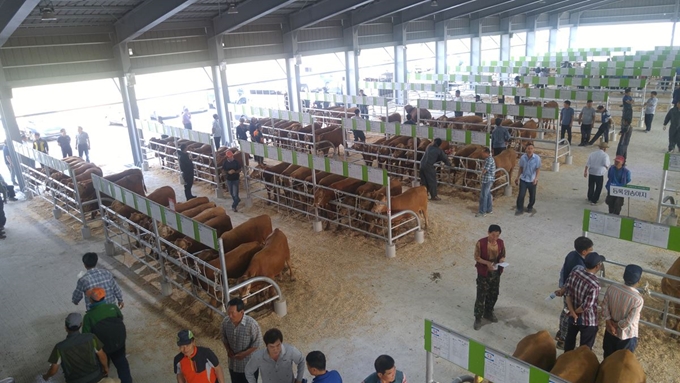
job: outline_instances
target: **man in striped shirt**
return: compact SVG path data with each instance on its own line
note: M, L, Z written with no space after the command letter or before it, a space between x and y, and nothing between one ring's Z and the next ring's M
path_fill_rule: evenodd
M573 269L565 284L566 288L566 298L569 315L569 327L565 338L564 351L566 352L575 349L576 337L580 332L580 346L586 345L592 349L595 341L598 329L597 307L600 290L599 282L596 274L600 269L601 264L605 258L595 252L591 252L586 257L584 261L585 267L578 266Z
M640 316L644 301L637 289L642 273L642 269L640 266L631 264L626 266L623 277L626 285L614 284L610 285L606 292L602 303L603 307L602 313L606 323L606 329L603 341L604 358L606 358L617 350L627 349L634 353L636 348L638 339L638 327Z

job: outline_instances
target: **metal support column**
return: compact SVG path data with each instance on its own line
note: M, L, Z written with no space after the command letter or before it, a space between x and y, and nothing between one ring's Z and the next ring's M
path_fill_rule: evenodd
M575 47L577 39L578 27L579 26L571 26L569 32L569 43L568 48L571 49Z
M503 34L501 35L500 44L500 60L503 61L509 61L510 59L510 34Z
M222 129L222 142L230 144L235 142L233 135L233 120L228 111L226 105L230 102L228 86L226 75L226 64L221 35L208 38L209 52L213 61L212 70L212 78L215 97L215 105Z
M680 0L676 0L675 7L673 22L673 24L671 36L671 41L670 46L673 47L674 45L674 37L676 29L676 25L678 20L680 9Z
M360 54L358 39L358 27L352 27L346 29L343 31L346 45L349 49L345 53L345 78L347 94L352 95L358 95L359 88L358 87L358 83L360 79L359 70L359 63L358 59Z
M221 136L221 146L224 142L231 143L233 140L229 133L231 130L231 119L227 110L223 97L222 78L220 68L221 67L213 65L211 66L213 87L214 90L215 104L216 109L222 129Z
M470 55L470 63L472 67L481 66L481 37L477 36L471 38Z
M396 45L394 48L394 57L395 67L394 71L395 75L394 80L399 83L407 83L407 49L405 45ZM402 105L406 105L408 102L408 91L395 90L395 94L398 104Z
M136 85L134 72L133 74L127 43L122 43L114 46L114 55L120 63L124 77L119 77L121 92L130 142L134 165L146 169L148 165L143 164L143 159L138 131L135 120L139 118L139 113L134 86Z
M16 154L12 141L22 142L21 134L12 105L12 90L5 81L4 72L0 62L0 115L2 118L2 122L7 140L4 144L8 144L9 152L13 170L19 183L19 189L24 191L25 184L19 159L24 160ZM12 183L14 180L7 180Z
M555 53L558 51L557 42L558 42L559 24L560 13L553 13L549 15L549 24L550 28L549 37L549 45L548 49L549 53Z
M536 48L536 23L537 19L536 16L528 16L526 19L526 25L528 30L526 36L526 47L525 54L527 57L536 55L535 46Z
M448 73L447 60L447 36L448 32L447 30L446 23L437 23L435 33L436 38L435 47L435 73L440 74L444 74Z
M289 109L292 111L302 112L300 93L300 66L302 63L302 58L298 49L298 30L285 34L283 38L284 50L288 56L286 60L287 82L287 90L289 101Z

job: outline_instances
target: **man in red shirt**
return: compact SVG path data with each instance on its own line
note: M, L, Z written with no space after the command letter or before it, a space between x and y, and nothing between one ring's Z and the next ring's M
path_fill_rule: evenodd
M189 330L182 330L177 335L177 342L180 352L174 359L174 371L177 377L177 383L224 383L224 377L217 358L213 351L208 348L196 346L193 333Z

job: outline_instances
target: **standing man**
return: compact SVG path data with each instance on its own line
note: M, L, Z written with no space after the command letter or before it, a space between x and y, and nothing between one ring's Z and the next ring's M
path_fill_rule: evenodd
M225 383L222 369L219 365L219 360L210 348L196 346L194 334L189 330L181 330L177 335L176 339L180 352L174 359L174 371L178 383Z
M456 90L455 93L455 95L453 99L454 102L461 102L463 101L460 90ZM455 117L461 117L463 116L463 112L461 111L455 111L454 114Z
M5 231L6 217L5 213L4 212L4 196L0 194L0 239L6 239ZM0 182L4 182L4 180L2 180L2 176L0 174ZM0 184L0 189L4 189L4 185Z
M61 149L62 153L62 158L65 158L73 155L73 153L70 144L71 146L71 137L66 134L66 130L62 128L60 131L60 135L57 140L57 142Z
M191 115L188 109L189 108L184 107L182 115L182 119L183 125L185 129L192 130Z
M364 133L362 130L354 129L352 130L353 134L355 143L357 141L364 143L366 142L366 138ZM358 124L360 123L358 120L363 120L360 115L360 111L359 109L355 109L355 114L352 118L353 120L357 120L357 125Z
M334 370L326 370L326 356L320 351L313 351L308 353L305 359L308 371L313 377L312 383L342 383L342 379L339 373Z
M672 107L674 107L680 100L680 82L679 82L676 80L675 88L673 92L672 99Z
M245 124L245 118L241 117L239 121L239 125L236 128L236 135L238 140L243 140L247 141L248 140L247 131L248 133L248 128Z
M3 157L6 165L10 171L11 181L13 185L18 185L17 175L15 171L14 167L12 164L11 156L9 150L9 145L12 144L12 140L8 138L7 138L4 143L3 150Z
M253 117L252 116L249 126L249 132L251 137L251 141L254 142L255 142L255 136L254 134L257 129L260 125L257 118Z
M585 267L578 266L573 269L565 284L566 290L566 298L569 315L569 326L565 340L564 351L567 352L575 349L576 337L580 332L580 342L579 347L585 345L592 349L597 335L598 328L597 311L598 299L600 291L600 286L596 274L599 270L604 259L599 253L591 252L586 257L584 261Z
M495 126L491 134L493 153L494 157L499 154L506 149L509 142L511 138L510 134L507 128L501 125L503 120L500 118L496 118L495 122Z
M656 90L651 92L651 97L646 101L644 105L645 111L645 125L646 129L645 132L649 132L651 129L652 123L654 116L656 108L658 101L657 94Z
M218 114L213 114L212 133L215 145L215 150L219 149L220 148L221 140L222 128L219 121L219 117Z
M504 85L504 81L499 81L499 86L498 103L500 104L504 104L505 102L505 96L503 90Z
M634 102L634 101L631 95L631 89L626 87L623 99L623 103L622 105L623 109L622 120L627 119L628 121L632 121L633 115L633 111L632 106Z
M49 154L49 147L47 142L45 139L41 138L40 133L36 132L35 134L34 132L34 138L33 149L44 153Z
M83 255L82 260L87 271L78 280L76 288L72 295L72 301L76 306L83 297L85 292L95 287L102 287L105 291L106 303L117 304L122 309L124 304L121 290L110 271L102 269L96 267L98 260L97 253L89 252ZM90 308L89 300L86 300L86 309Z
M239 193L239 183L241 167L240 163L234 159L234 153L230 150L226 150L226 159L223 163L222 168L226 175L226 184L233 201L232 204L232 210L237 213L237 207L240 202Z
M413 116L409 113L406 118L408 119L402 124L407 125L416 125L416 124L413 120Z
M619 215L625 199L621 197L610 196L610 186L625 186L631 182L631 171L625 167L625 158L622 156L616 156L614 166L609 168L608 173L608 180L606 184L607 196L605 201L609 208L609 213Z
M589 145L593 145L599 137L603 136L604 142L608 143L609 135L609 131L611 124L611 116L607 109L602 105L597 106L597 112L601 113L601 125L598 129L596 134L589 143Z
M88 133L84 132L82 127L80 125L78 128L78 133L76 136L76 148L78 152L81 159L84 153L86 157L86 162L90 162L89 158L90 142Z
M590 137L596 114L596 110L592 106L593 100L587 100L586 106L582 108L580 115L579 113L578 121L581 125L581 142L578 146L584 146L588 145L590 141Z
M630 123L630 121L625 118L622 118L622 125L620 133L619 131L620 139L617 147L616 156L622 156L627 160L627 149L632 135L633 129Z
M592 152L589 156L584 171L584 178L588 178L588 185L587 198L591 205L596 205L600 197L604 182L604 177L610 165L610 159L606 152L609 145L605 142L598 144L599 150Z
M435 138L432 144L428 146L421 160L420 168L419 172L421 184L426 187L430 195L430 199L434 201L438 201L442 199L437 196L437 178L434 166L437 162L443 162L450 167L451 163L445 153L440 147L442 142L441 138Z
M529 203L527 206L526 212L534 213L537 212L533 208L535 203L536 191L541 164L541 160L539 156L534 153L534 146L532 142L529 142L526 146L525 152L520 159L518 176L515 180L515 184L520 186L520 188L516 204L516 216L524 214L524 200L528 189L529 192Z
M593 251L593 243L591 239L587 237L581 236L574 241L574 250L568 253L565 259L560 274L559 285L559 290L555 291L555 295L563 298L563 310L561 311L559 329L555 337L556 343L556 347L563 350L566 336L568 331L569 323L568 309L565 296L566 290L565 284L574 268L578 266L585 267L585 257Z
M102 348L102 342L93 334L81 334L80 329L82 322L82 316L78 313L70 313L65 320L65 327L67 334L66 339L56 344L53 349L48 360L50 364L50 368L42 377L44 381L47 381L58 372L60 365L64 374L66 383L95 383L100 381L104 376L108 375L108 362L107 357Z
M221 325L222 341L228 354L229 362L229 372L232 383L247 383L245 372L245 368L251 358L251 354L255 352L261 345L261 331L259 326L255 319L245 314L244 307L244 302L239 298L234 298L228 302L227 313L229 318L225 318ZM255 375L255 379L257 379L258 373L256 370Z
M488 230L488 236L477 241L475 248L474 257L476 262L477 276L476 282L477 286L477 292L474 310L475 319L474 326L475 331L481 329L481 320L482 316L493 323L497 323L498 320L494 313L494 309L499 293L500 277L503 271L503 267L497 265L504 262L506 254L503 240L500 239L501 229L499 225L491 224Z
M360 104L362 105L358 105L362 118L367 119L369 119L368 112L368 106L364 104ZM359 90L359 95L363 97L364 97L368 96L365 94L363 90Z
M266 348L255 351L246 366L245 373L248 383L256 383L257 380L255 374L258 370L263 383L302 383L305 367L305 360L300 351L292 345L283 343L283 336L280 330L273 328L264 333L263 338ZM297 374L293 377L293 365L296 365Z
M194 178L194 165L186 150L187 144L183 143L180 147L180 152L178 152L180 171L181 169L181 181L183 181L184 189L185 193L185 197L187 201L197 197L192 195L192 189Z
M625 285L613 284L608 287L603 300L603 308L602 313L606 323L605 332L603 342L604 358L606 358L617 350L627 349L634 353L638 340L638 328L640 317L640 313L643 307L644 301L641 295L637 289L643 271L641 267L633 264L626 265L623 277Z
M264 141L261 129L261 125L257 124L255 129L252 134L252 141L257 143L264 144ZM255 159L257 163L261 165L264 164L264 160L262 156L254 155Z
M680 100L676 102L674 107L669 110L666 116L664 121L663 130L665 131L669 122L671 124L669 132L669 137L668 152L672 153L677 145L680 151Z
M106 294L104 289L100 287L96 287L87 291L86 294L90 302L90 308L84 316L82 330L83 334L90 333L94 334L103 344L103 349L109 359L115 366L121 383L132 383L132 379L129 365L126 355L125 343L126 341L126 330L123 320L123 316L119 308L113 304L106 303L105 298Z
M560 114L560 127L561 125L560 134L560 139L564 139L566 131L568 140L571 145L572 139L572 127L573 119L575 112L573 108L571 108L571 104L570 100L565 100L562 107Z
M381 355L375 360L374 364L375 372L370 375L360 383L408 383L405 374L401 371L396 369L395 362L391 356L387 355Z
M484 161L484 166L481 175L481 186L479 206L478 212L474 217L483 217L489 214L493 214L492 204L493 198L491 194L491 187L495 180L495 176L496 166L494 158L492 157L488 147L483 147L482 158Z

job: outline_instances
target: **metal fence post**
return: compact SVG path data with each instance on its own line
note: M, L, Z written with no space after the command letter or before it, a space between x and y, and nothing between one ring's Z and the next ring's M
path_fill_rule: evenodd
M160 281L161 292L164 297L170 296L172 293L172 285L168 282L168 278L166 273L165 264L165 255L162 249L160 239L161 238L158 231L158 222L155 218L151 217L152 219L156 246L155 250L158 257L160 267L161 275L161 283Z
M220 260L220 267L222 274L222 289L223 293L222 302L222 310L226 313L230 295L229 288L228 277L225 260L225 255L223 242L220 237L218 240L218 249ZM217 289L214 290L217 291Z
M74 194L76 202L78 205L81 218L83 226L81 232L83 239L89 239L91 236L90 228L87 224L84 210L80 196L80 191L79 193L78 186L76 176L70 165L69 166L69 172L72 178L73 184Z
M396 249L393 243L392 234L392 223L391 218L392 214L391 207L391 190L390 179L388 175L388 184L386 187L386 192L387 214L387 225L388 233L387 237L388 241L386 245L386 256L389 258L394 258L396 255Z
M212 157L215 169L216 193L216 198L221 199L225 198L225 196L222 187L221 189L220 169L217 162L217 151L214 147L212 150ZM244 164L245 166L245 161Z
M104 226L105 244L105 253L110 256L115 255L115 247L110 239L109 234L107 228L107 223L105 217L105 210L101 196L99 188L100 186L101 178L97 178L93 175L92 177L93 187L96 181L97 186L94 187L102 220Z
M244 170L244 183L246 194L246 199L245 203L247 208L253 207L252 206L253 202L252 201L252 197L251 197L249 181L248 166L246 166L247 160L246 162L246 157L247 155L249 160L250 155L246 153L243 149L244 144L241 147L241 151L244 167L243 172Z
M430 383L434 382L433 374L434 366L434 358L431 352L427 351L426 352L426 382L424 383Z

